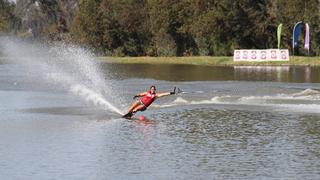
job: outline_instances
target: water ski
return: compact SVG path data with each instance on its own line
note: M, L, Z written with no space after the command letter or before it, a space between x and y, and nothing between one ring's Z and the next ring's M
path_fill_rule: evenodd
M158 123L154 120L152 120L142 115L141 114L138 118L136 117L131 117L135 114L130 113L132 114L126 114L121 117L131 121L136 122L147 124L155 124Z
M130 118L135 114L133 112L129 112L129 113L123 115L122 118L128 119L132 119Z
M146 119L145 116L141 115L137 118L132 116L136 113L131 113L133 112L129 113L128 113L122 116L122 118L124 118L130 120L139 120L144 121Z

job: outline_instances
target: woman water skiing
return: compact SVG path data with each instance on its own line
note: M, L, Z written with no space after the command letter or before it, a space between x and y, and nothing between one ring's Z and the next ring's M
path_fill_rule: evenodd
M175 94L175 90L176 88L174 86L174 90L171 92L160 93L156 93L156 87L153 85L152 84L149 91L140 93L136 95L133 97L134 99L140 97L142 97L133 103L126 114L122 116L122 117L131 119L130 118L138 111L143 111L147 109L147 107L151 105L154 100L161 97Z

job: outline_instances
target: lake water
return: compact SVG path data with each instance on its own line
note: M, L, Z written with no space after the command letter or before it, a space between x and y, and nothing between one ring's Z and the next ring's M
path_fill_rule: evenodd
M320 179L320 68L310 67L225 67L178 65L142 65L100 64L108 88L107 92L100 91L100 96L91 92L97 88L82 89L82 85L70 88L63 87L62 83L71 81L64 78L57 83L43 80L38 76L46 76L47 71L41 72L24 64L0 64L0 155L0 179L149 179ZM133 101L131 97L139 92L147 90L150 85L156 85L159 92L170 91L176 86L184 92L174 96L164 97L154 102L148 110L137 114L146 116L146 121L120 119L117 113L109 106L103 106L108 102L123 113ZM61 71L57 71L49 76L56 75ZM77 69L70 74L78 74Z

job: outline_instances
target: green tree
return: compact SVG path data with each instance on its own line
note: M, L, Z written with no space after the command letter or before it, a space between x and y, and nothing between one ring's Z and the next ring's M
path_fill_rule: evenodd
M195 44L194 40L189 31L185 28L183 28L184 24L188 22L192 16L193 11L192 10L190 4L193 1L163 0L149 0L148 5L150 27L152 34L152 46L154 50L156 55L163 56L180 56L185 54L189 54L191 55L196 53L194 50Z
M305 8L304 12L303 21L309 24L310 28L310 51L311 55L320 55L320 1L316 0L306 0L305 3Z
M293 30L294 26L297 22L302 21L310 25L310 53L314 55L317 54L319 55L319 51L320 23L319 25L320 19L320 2L317 0L309 0L303 1L295 0L289 1L281 0L277 0L277 6L278 10L277 13L277 18L278 22L283 22L284 26L283 31L284 48L292 49L292 42ZM301 53L308 54L304 50L302 45L296 51ZM302 33L300 36L300 44L303 44L304 36ZM303 31L304 34L304 28Z
M88 45L91 47L95 48L99 52L103 51L103 43L102 39L103 31L100 27L101 27L101 19L99 14L98 11L100 3L100 0L81 0L79 5L79 9L75 16L72 27L71 28L71 32L74 40L79 43L84 45Z
M102 29L104 30L103 39L106 48L114 54L121 55L127 55L134 56L145 55L147 51L150 40L150 33L148 25L148 21L147 12L145 5L146 4L145 0L103 0L101 4L99 12L101 13L102 19Z
M195 43L195 49L199 55L221 55L226 52L224 48L228 45L227 39L229 36L224 36L224 34L228 34L228 30L226 22L227 15L224 10L222 4L220 4L216 1L212 0L205 0L203 1L199 0L197 1L192 1L189 8L192 12L192 15L189 20L185 23L181 29L185 31L189 32L194 39Z
M283 23L282 47L291 49L293 25L300 20L310 24L310 55L320 55L320 0L314 0L237 0L187 0L183 1L175 0L82 0L78 1L74 0L67 1L57 0L48 1L44 0L30 0L18 1L16 6L6 0L0 0L0 31L10 31L10 27L21 19L21 26L27 33L30 28L34 36L58 36L70 33L73 40L84 46L92 47L98 52L108 55L125 56L141 56L145 55L156 56L219 55L232 55L234 49L255 48L261 49L277 47L277 37L276 32L278 24ZM303 46L299 47L301 55L304 51ZM301 45L304 37L300 36Z
M272 47L276 38L276 25L272 16L272 11L270 11L272 4L266 0L253 1L241 0L237 1L227 0L213 1L215 0L207 0L203 1L193 1L192 6L194 11L191 23L185 25L184 29L189 29L196 42L200 55L232 55L234 48L266 48Z
M15 18L14 13L15 4L10 2L7 0L0 0L0 32L9 32L11 29L12 24Z

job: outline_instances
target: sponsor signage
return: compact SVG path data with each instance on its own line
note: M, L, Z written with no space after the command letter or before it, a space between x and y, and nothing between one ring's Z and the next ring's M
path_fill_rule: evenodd
M288 49L270 49L258 50L252 49L248 50L244 49L245 50L234 50L234 58L233 56L234 61L289 61L289 53Z

